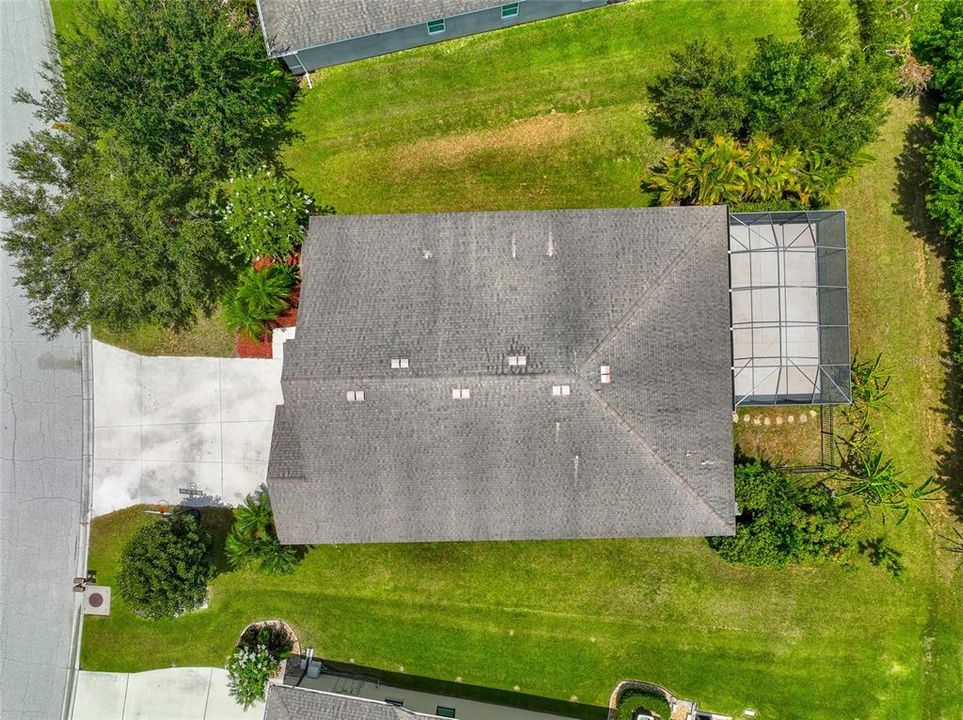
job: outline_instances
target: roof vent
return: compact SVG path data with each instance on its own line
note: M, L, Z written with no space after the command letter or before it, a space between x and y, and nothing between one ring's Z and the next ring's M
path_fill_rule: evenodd
M557 397L566 397L570 395L571 390L570 385L554 385L552 388L552 396Z
M451 392L452 399L461 400L465 400L470 399L470 388L454 388Z
M527 364L527 355L508 355L508 363L510 367L525 367Z
M606 365L600 365L600 382L603 384L610 384L612 381L611 370L610 366Z
M409 358L405 357L392 357L391 360L391 369L409 369Z
M365 399L365 394L363 390L349 390L346 394L346 400L349 402L363 402Z

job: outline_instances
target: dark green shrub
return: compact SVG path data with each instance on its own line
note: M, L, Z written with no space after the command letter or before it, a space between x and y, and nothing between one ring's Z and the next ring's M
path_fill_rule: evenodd
M118 592L128 606L136 613L150 619L171 618L195 608L203 602L207 592L207 585L214 571L210 556L210 539L191 514L176 514L161 519L138 530L122 551L118 581Z
M245 502L234 510L234 523L225 543L225 549L229 564L234 568L254 565L262 572L269 574L288 574L294 571L298 560L298 552L294 547L281 545L278 540L269 496L267 492L263 491L246 496Z
M758 459L742 459L735 467L735 496L739 509L735 537L709 537L708 542L724 559L737 564L757 566L783 567L788 564L844 559L853 547L852 531L855 525L855 514L823 487L818 485L807 486L795 483L787 474Z
M250 267L245 269L240 276L234 288L224 296L222 303L227 324L234 330L238 331L251 340L258 341L267 333L270 322L274 320L290 306L291 293L297 280L296 270L286 264L279 264L260 269Z
M670 707L663 697L645 691L632 689L624 691L619 701L617 720L632 720L635 712L641 709L658 716L665 720L669 720L671 713Z
M826 69L826 60L812 53L801 41L781 41L770 37L757 39L755 52L746 68L744 80L747 126L750 131L765 132L789 147L801 147L800 140L809 134L801 112L819 91Z
M716 46L704 41L686 43L682 51L670 53L672 66L668 72L658 77L648 89L653 106L649 116L658 134L666 135L680 142L686 142L698 138L709 138L714 135L738 133L742 127L745 109L739 74L732 43Z
M957 244L963 246L963 103L955 108L944 113L938 119L936 125L937 139L929 151L928 158L930 166L930 191L926 197L927 208L932 218L939 224L941 232ZM954 282L958 296L963 295L963 283ZM960 276L957 266L953 279L958 282Z
M757 50L747 67L745 79L748 130L768 133L780 146L819 153L832 173L828 180L832 188L856 163L862 148L877 137L879 128L884 120L886 91L877 73L857 55L844 62L834 62L827 58L812 54L803 42L787 42L766 38L757 41Z

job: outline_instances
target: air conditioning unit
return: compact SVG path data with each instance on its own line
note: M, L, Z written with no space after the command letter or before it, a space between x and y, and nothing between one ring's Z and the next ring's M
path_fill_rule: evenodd
M87 615L95 615L106 616L110 614L111 588L107 586L89 584L84 588L83 603L83 612Z

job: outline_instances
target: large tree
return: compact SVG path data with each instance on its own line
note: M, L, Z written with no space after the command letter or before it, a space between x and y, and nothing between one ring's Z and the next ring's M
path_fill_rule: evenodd
M143 321L179 328L190 325L199 312L209 312L236 274L238 259L225 236L213 191L237 170L274 162L282 142L290 135L286 125L293 100L293 79L265 54L260 32L236 3L213 0L89 0L82 14L83 25L59 40L62 67L46 66L47 90L37 98L18 92L17 100L34 103L45 128L14 148L12 166L20 181L0 188L0 210L11 218L12 228L2 240L18 264L19 283L31 300L34 323L48 335L94 323L120 333Z
M176 172L211 173L224 179L235 165L252 166L265 158L274 158L282 143L292 135L286 123L292 108L294 80L277 62L267 57L261 33L237 4L218 0L118 0L108 3L86 0L82 24L76 31L58 38L72 121L97 134L113 129L131 146L143 147L155 161Z
M11 218L12 228L4 237L5 248L17 259L19 282L30 300L33 323L49 335L95 322L120 332L148 319L173 327L189 325L199 312L209 311L232 276L230 251L202 188L186 176L174 175L109 132L96 141L78 127L68 126L35 132L29 141L14 147L12 167L22 182L0 187L0 210Z

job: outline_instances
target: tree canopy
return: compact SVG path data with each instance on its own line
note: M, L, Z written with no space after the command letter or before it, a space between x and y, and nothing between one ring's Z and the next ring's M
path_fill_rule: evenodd
M266 54L261 32L237 5L216 0L119 0L109 3L85 0L83 25L58 39L71 121L98 135L112 130L130 146L144 149L150 158L172 172L226 177L233 168L258 165L264 158L274 159L281 145L292 136L287 121L293 107L294 78Z
M290 133L286 126L293 101L294 79L265 55L260 31L235 4L211 0L119 0L109 3L87 0L83 25L59 40L62 66L44 66L48 87L38 98L19 92L18 101L33 103L45 127L14 147L12 167L20 181L0 187L0 208L13 224L2 240L16 261L35 326L48 335L94 323L120 333L144 321L175 328L189 326L199 314L209 312L236 275L240 261L227 240L215 190L237 170L272 163Z

